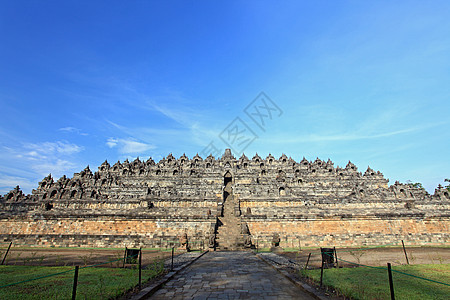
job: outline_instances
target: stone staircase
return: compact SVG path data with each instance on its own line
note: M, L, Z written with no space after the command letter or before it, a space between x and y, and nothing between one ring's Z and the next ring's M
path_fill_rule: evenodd
M239 216L236 216L235 209L236 211L237 204L234 198L231 185L231 182L228 182L224 189L224 193L223 212L222 216L218 218L218 222L216 238L216 250L239 250L243 248L243 237L241 233L241 221Z

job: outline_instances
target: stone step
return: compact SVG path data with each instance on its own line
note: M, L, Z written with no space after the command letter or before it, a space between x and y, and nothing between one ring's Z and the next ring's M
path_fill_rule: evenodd
M222 232L239 232L240 234L241 228L242 227L235 226L237 227L231 226L232 227L228 226L222 227L224 226L217 228L217 233Z
M217 233L226 233L233 232L241 234L240 233L240 227L220 227L217 229Z
M240 238L240 233L225 233L221 234L218 234L216 235L216 239L225 240L236 238Z
M236 237L230 238L229 237L223 238L216 237L216 242L225 243L234 243L234 242L243 240L243 237L237 236Z
M224 227L237 227L241 226L241 222L237 220L227 220L229 221L223 220L225 221L220 221L223 223L217 228Z
M216 245L221 246L226 246L235 245L242 244L244 243L238 240L235 241L227 241L229 242L219 241L217 242Z
M231 241L240 240L244 238L239 236L235 235L237 236L228 236L220 237L216 237L216 241L226 242Z
M234 229L228 228L219 228L216 233L216 234L221 235L234 233L232 234L241 234L241 230L237 228L232 228Z
M235 214L231 214L227 215L229 214L224 214L222 218L236 219L240 219L240 217L233 215Z
M226 243L220 242L216 243L216 248L219 247L243 247L244 245L243 241L234 241L236 242Z
M241 225L242 224L226 224L222 225L217 228L218 230L226 228L232 228L239 229L240 231Z
M239 243L237 240L236 242L230 243L216 243L216 247L237 247L241 245L242 244L243 246L243 243Z
M244 239L244 237L239 234L239 235L232 236L218 237L216 235L216 240L223 242L227 242L231 241L232 242L236 241L240 241Z
M232 229L239 230L241 229L241 225L240 224L238 225L223 225L217 228L218 232L220 230Z
M241 238L240 235L241 234L234 234L228 233L230 234L216 235L216 241L217 239L220 240L229 240L237 238Z
M243 250L242 248L236 247L216 247L216 251L232 251Z
M227 219L240 219L240 217L233 215L235 214L230 214L228 215L226 214L218 218Z
M223 223L221 224L228 224L235 225L233 224L239 225L241 224L241 220L239 219L220 219L222 220L218 219Z
M219 218L226 219L239 219L241 218L234 215L228 215L226 214L222 216Z

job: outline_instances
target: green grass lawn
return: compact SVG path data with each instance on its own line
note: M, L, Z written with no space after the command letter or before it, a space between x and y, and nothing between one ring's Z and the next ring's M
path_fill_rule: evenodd
M0 286L66 271L70 271L65 273L19 284L12 286L4 287L0 287L0 299L71 299L74 274L74 267L48 267L26 266L0 266ZM79 272L77 294L77 299L106 299L120 295L138 284L138 269L133 269L94 267L89 268L80 268ZM156 263L142 270L142 281L144 282L156 276L162 272L162 263Z
M339 293L355 299L390 299L388 276L387 270L364 267L359 267L355 268L324 269L323 284L335 288ZM436 283L394 272L393 273L393 278L395 294L396 299L449 299L450 295L450 286ZM409 265L393 266L392 269L413 275L427 278L445 283L450 284L450 264L434 264L432 265ZM301 274L310 278L317 282L320 282L320 269L314 270L301 270Z

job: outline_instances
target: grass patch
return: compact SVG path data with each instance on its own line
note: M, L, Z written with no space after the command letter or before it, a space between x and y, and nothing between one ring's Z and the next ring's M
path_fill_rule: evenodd
M298 252L299 250L298 246L297 248L293 247L286 247L282 248L283 250L283 252Z
M0 288L0 299L71 299L73 285L74 267L47 267L25 266L0 266L0 286L67 271L66 273L25 282L13 286L3 287ZM131 269L96 267L89 268L80 268L79 272L77 294L77 299L106 299L119 296L138 284L138 268ZM163 270L163 266L162 261L155 261L154 264L148 266L142 270L142 281L144 282L159 275Z
M324 269L323 284L333 288L340 294L356 299L390 299L390 294L387 269L363 267L355 268ZM450 286L436 283L394 272L393 276L395 295L396 299L447 299L450 292ZM393 266L392 269L398 271L450 284L450 264L436 264L434 265L409 265ZM320 268L313 270L301 270L301 275L310 278L317 283L320 282Z

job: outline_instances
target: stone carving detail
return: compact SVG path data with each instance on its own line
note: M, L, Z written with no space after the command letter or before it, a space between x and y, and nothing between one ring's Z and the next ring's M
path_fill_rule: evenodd
M249 235L245 235L244 242L244 247L247 248L251 248L253 246L252 243L251 236Z
M208 244L209 248L215 248L215 240L216 236L213 232L212 235L211 233L208 240Z
M216 233L215 235L217 224L215 223L211 223L210 226L208 240L208 247L211 249L215 249L216 245Z
M249 226L245 223L242 223L241 226L241 234L246 234L246 235L250 234L248 227Z
M189 245L189 243L187 233L183 233L180 237L179 239L180 247L179 249L188 251L190 250Z
M19 202L23 201L28 200L29 197L23 193L19 186L16 186L15 188L8 193L3 197L5 201L14 202Z
M241 224L241 234L243 238L243 244L245 248L250 248L253 246L252 243L251 235L247 224L244 222L242 223Z
M280 237L278 233L274 233L272 237L272 247L279 247L280 245Z

